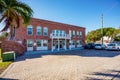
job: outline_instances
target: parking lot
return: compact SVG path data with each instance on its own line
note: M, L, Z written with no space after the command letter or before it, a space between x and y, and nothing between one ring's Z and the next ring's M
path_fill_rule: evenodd
M33 53L29 55L25 55L18 58L17 59L14 63L11 64L8 70L3 73L0 77L2 78L0 79L8 79L33 80L97 80L119 80L120 78L120 51L116 51L98 50L73 50L71 51L65 51L53 53L42 54L38 54L35 52L31 52ZM27 52L28 54L30 53L28 52Z

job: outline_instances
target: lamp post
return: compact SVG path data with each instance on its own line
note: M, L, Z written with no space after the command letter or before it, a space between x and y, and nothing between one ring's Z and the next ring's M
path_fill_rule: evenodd
M101 16L101 26L102 26L101 30L102 40L102 45L103 43L103 13Z

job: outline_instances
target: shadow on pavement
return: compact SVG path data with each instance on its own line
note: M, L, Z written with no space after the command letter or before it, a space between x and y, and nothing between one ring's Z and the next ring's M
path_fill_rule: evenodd
M106 79L112 80L117 79L118 80L119 79L120 80L120 71L114 70L109 70L111 71L101 72L95 72L92 74L91 75L97 76L97 78L91 77L87 77L87 80L108 80Z
M66 50L62 51L57 52L59 51L52 52L50 51L31 51L27 52L23 55L19 57L18 57L16 61L19 61L27 59L37 58L41 58L43 56L50 55L65 56L69 55L70 56L74 56L89 57L114 57L120 55L120 51L114 51L100 50L88 50L82 49L84 50L78 49L80 50L70 50L64 51Z

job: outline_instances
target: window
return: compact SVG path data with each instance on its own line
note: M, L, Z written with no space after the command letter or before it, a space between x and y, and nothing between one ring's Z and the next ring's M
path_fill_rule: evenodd
M48 41L47 40L43 40L43 46L46 47L47 47Z
M80 43L79 39L77 42L77 45L81 44Z
M27 33L28 35L32 35L32 26L30 24L27 28Z
M44 36L47 36L48 34L48 28L46 27L44 27Z
M52 30L53 37L55 34L55 30Z
M75 45L75 41L73 40L72 39L69 43L69 45Z
M28 48L29 47L33 47L33 40L28 40L27 43Z
M75 41L73 39L72 41L72 45L75 45Z
M73 34L72 32L73 36L75 35L75 31L73 29Z
M79 36L79 32L77 30L77 36Z
M42 40L37 40L36 44L37 42L37 47L41 47L42 45Z
M60 36L62 36L62 30L60 30Z
M82 32L80 32L80 36L82 36Z
M69 30L69 35L72 35L71 30Z
M37 31L37 35L41 35L41 27L39 26L37 26L37 30L35 31Z

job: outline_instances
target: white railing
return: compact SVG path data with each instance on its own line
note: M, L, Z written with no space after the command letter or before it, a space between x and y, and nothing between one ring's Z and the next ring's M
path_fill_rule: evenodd
M50 36L50 38L62 38L67 39L71 39L71 36L68 34L55 34L51 33Z

